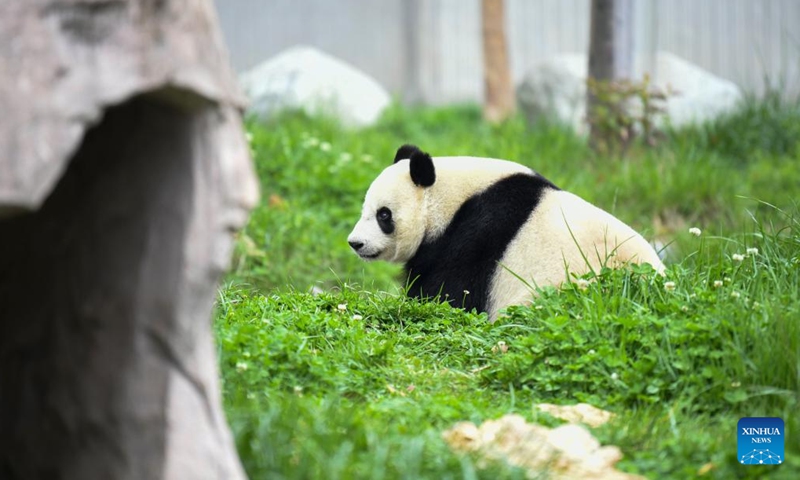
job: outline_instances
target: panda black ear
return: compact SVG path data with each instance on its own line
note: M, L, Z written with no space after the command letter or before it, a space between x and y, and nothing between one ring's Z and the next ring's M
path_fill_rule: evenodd
M413 153L421 151L417 146L409 144L404 144L398 149L395 155L393 164L401 160L406 159L410 159Z
M424 187L428 187L434 184L435 180L435 168L431 156L424 152L417 150L410 155L410 176L415 185Z

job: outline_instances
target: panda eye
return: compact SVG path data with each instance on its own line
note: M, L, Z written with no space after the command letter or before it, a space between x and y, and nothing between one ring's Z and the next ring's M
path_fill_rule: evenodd
M385 207L381 207L377 212L377 216L378 220L385 221L389 221L392 217L392 211Z

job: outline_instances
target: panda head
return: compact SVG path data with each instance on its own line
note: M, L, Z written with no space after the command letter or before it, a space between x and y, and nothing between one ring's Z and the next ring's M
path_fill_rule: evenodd
M348 238L349 245L364 260L382 260L403 263L411 259L422 242L425 235L425 190L435 183L436 175L433 162L429 154L412 145L403 145L397 151L393 165L389 166L373 181L366 194L361 217Z

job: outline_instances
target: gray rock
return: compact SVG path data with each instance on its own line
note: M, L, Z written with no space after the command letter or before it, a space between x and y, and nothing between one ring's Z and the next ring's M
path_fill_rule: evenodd
M0 416L0 477L16 479L244 479L221 405L217 366L209 317L219 277L228 264L234 230L242 226L259 195L241 122L242 99L227 61L211 3L176 0L19 0L0 3L0 212Z
M577 131L583 133L587 133L587 126L585 121L586 101L586 80L588 68L588 61L586 55L580 54L564 54L544 61L531 70L524 78L517 90L517 100L521 110L528 120L532 122L546 120L564 123L571 126Z
M716 76L689 62L670 53L660 52L656 57L654 72L651 73L651 83L653 87L673 92L664 104L666 115L657 119L658 125L667 120L676 127L696 122L708 121L735 108L743 98L741 90L734 83ZM586 92L587 58L582 54L565 54L554 57L539 64L526 75L517 92L519 106L529 120L551 119L571 125L578 133L586 133Z
M654 80L656 85L674 91L675 95L670 95L666 103L666 109L667 117L673 126L682 126L696 122L702 123L713 119L736 108L743 99L743 93L737 85L730 81L719 77L671 53L661 52L656 57L656 76Z
M339 118L346 126L361 127L373 124L390 103L391 98L384 88L376 81L362 72L340 60L311 47L298 46L287 50L264 62L240 76L240 84L250 98L250 111L263 118L268 118L285 109L301 109L311 114L323 113Z

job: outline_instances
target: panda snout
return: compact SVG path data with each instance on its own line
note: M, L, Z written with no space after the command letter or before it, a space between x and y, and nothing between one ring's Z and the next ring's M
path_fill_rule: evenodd
M349 244L353 250L357 252L363 248L364 244L363 242L355 241L348 241Z
M369 261L377 259L380 255L382 251L373 252L372 249L367 247L365 242L355 239L352 240L348 239L348 243L353 250L361 259Z

